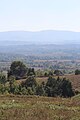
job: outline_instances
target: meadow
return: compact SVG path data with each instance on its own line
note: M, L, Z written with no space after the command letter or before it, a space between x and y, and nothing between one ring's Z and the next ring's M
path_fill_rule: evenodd
M4 95L0 96L0 120L80 120L80 95L74 96L76 97L65 99L67 98L51 98L35 96L21 96L9 95L5 96Z
M71 98L67 98L53 97L49 97L41 96L43 97L38 96L16 95L0 95L0 120L80 120L80 94L77 95ZM70 79L72 83L74 89L80 91L80 75L66 75L66 77ZM47 82L47 77L43 78L45 77L39 78L41 77L36 77L38 83L39 83L43 81ZM18 79L17 83L21 82L21 79L20 82ZM24 79L22 80L23 82L24 80ZM63 77L65 76L60 76Z

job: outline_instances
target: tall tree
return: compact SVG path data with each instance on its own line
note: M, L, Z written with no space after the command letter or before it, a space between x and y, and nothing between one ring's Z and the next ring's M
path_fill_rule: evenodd
M12 62L12 63L10 67L10 71L8 73L8 77L11 75L15 76L16 79L22 78L22 77L26 76L27 72L27 68L25 64L23 62L19 61L16 61Z

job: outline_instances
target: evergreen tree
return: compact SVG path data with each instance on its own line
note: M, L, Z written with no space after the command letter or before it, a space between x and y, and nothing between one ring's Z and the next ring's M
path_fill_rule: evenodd
M16 61L12 62L12 63L10 67L10 71L8 71L8 77L12 75L15 76L16 79L19 79L24 77L25 75L26 77L27 72L27 68L23 62L19 61Z

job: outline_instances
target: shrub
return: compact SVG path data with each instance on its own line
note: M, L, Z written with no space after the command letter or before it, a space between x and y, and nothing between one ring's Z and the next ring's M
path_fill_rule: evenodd
M79 75L80 74L80 70L76 69L78 70L75 70L75 75Z
M66 80L66 78L61 79L58 77L57 79L53 78L50 76L46 84L46 90L47 96L53 97L56 96L69 97L73 96L74 95L74 91L73 93L71 82L68 80Z

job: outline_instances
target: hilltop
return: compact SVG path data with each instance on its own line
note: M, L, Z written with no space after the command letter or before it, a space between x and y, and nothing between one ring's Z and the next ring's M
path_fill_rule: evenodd
M14 40L16 43L19 42L19 44L22 44L22 42L26 42L26 44L73 44L77 43L75 44L80 44L80 32L65 31L49 30L46 30L42 31L35 32L23 31L16 31L4 32L0 32L0 41L3 41L2 43L3 45L4 41L7 41L9 42L6 44L14 44ZM18 41L22 41L21 43Z

